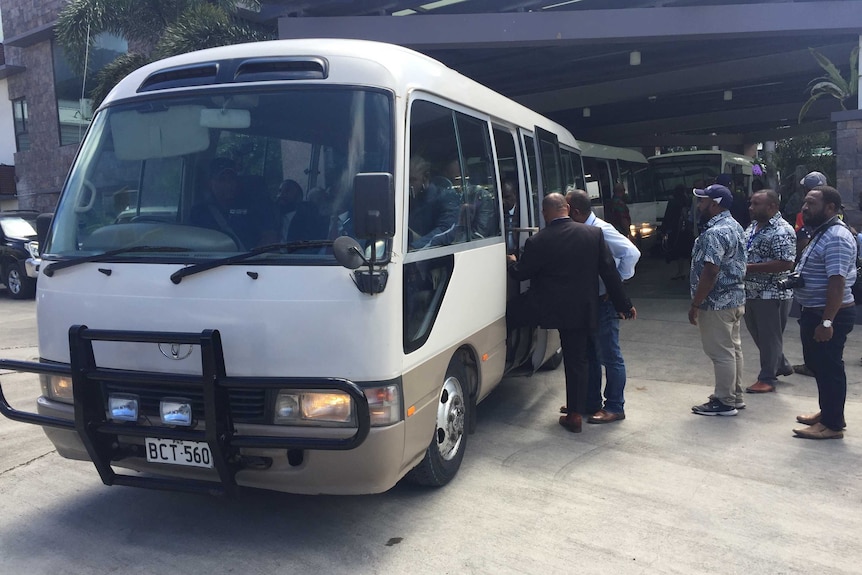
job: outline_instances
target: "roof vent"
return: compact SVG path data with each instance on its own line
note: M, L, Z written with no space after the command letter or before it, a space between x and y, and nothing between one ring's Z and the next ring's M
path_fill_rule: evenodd
M162 70L152 74L145 79L137 91L142 92L172 88L215 84L219 66L215 63L205 63Z
M326 79L328 75L328 63L325 59L316 57L278 57L274 58L257 58L240 63L234 76L234 82L250 82L307 79Z

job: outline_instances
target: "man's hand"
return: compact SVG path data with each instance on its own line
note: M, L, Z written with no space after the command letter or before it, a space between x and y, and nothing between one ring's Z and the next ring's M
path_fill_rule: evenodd
M693 325L697 325L697 321L699 312L699 308L698 308L693 305L689 308L688 316L689 322Z
M831 340L833 336L834 332L834 327L825 327L821 324L815 328L813 337L816 342L827 342Z
M507 260L510 262L516 262L517 260L516 256L513 254L507 254Z
M618 313L619 319L628 320L633 320L637 319L637 312L635 307L633 307L625 313Z

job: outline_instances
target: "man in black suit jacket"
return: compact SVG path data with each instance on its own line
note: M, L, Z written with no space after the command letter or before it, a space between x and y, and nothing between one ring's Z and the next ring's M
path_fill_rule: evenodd
M624 290L615 263L606 245L600 228L575 222L569 218L569 207L563 195L554 192L543 199L542 212L547 227L526 240L520 261L510 254L509 274L518 281L531 280L530 290L511 301L507 310L507 322L510 326L537 325L547 329L559 329L566 377L567 415L560 417L560 424L569 431L581 432L581 414L585 410L588 368L587 345L589 334L597 328L599 277L604 281L608 296L621 317L633 317L634 309Z

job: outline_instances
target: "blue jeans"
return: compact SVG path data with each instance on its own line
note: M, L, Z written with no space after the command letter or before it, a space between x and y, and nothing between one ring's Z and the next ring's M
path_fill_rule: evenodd
M814 372L818 390L822 424L830 429L838 431L844 427L844 411L847 387L843 358L844 346L848 335L854 327L856 310L854 306L839 309L833 321L833 336L828 342L818 342L814 340L814 330L822 322L822 310L807 308L803 308L799 320L801 340L805 364Z
M626 370L619 344L619 320L618 315L611 302L600 300L598 314L598 329L596 334L590 337L588 349L589 364L587 398L588 412L594 413L602 409L602 366L604 366L606 381L604 393L604 410L613 413L622 413L624 409L624 389L626 381Z

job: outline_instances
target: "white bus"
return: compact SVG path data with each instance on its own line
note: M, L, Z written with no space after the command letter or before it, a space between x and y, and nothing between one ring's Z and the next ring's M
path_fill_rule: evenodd
M614 185L621 182L626 188L625 200L628 206L631 223L628 236L643 249L650 247L655 240L657 225L664 213L667 200L657 200L652 188L647 158L640 152L630 149L585 142L578 140L582 156L585 181L585 190L591 197L594 212L603 219L607 209L611 205Z
M388 490L407 474L423 485L444 485L458 472L477 406L510 371L528 372L560 363L558 332L524 329L506 336L506 300L527 287L507 280L506 256L539 227L542 194L576 185L582 176L577 142L563 127L413 51L380 43L333 39L276 41L216 48L166 59L134 71L109 94L97 113L70 172L50 227L44 231L37 299L40 362L0 361L1 368L40 378L42 393L33 412L0 398L0 410L9 418L41 425L61 456L93 462L105 484L222 493L246 486L298 493L373 493ZM277 190L286 179L298 184L298 197L279 196ZM518 191L513 204L499 192L510 184Z
M672 196L675 188L681 185L688 191L696 187L704 187L712 183L719 174L729 174L733 181L733 191L743 192L748 198L752 191L754 161L749 157L720 150L702 150L668 153L649 157L657 197L666 200Z

